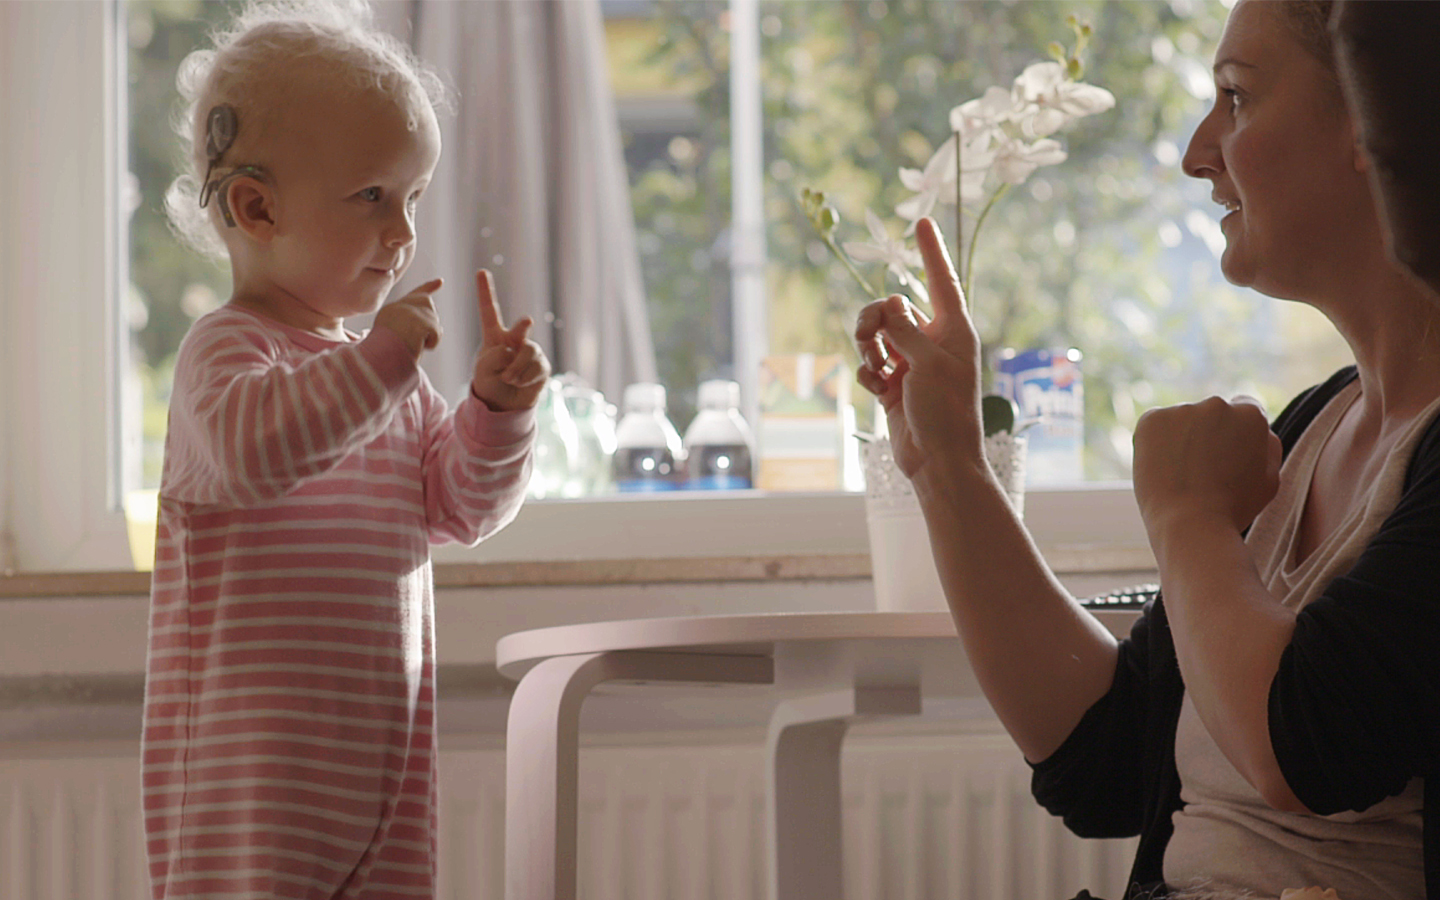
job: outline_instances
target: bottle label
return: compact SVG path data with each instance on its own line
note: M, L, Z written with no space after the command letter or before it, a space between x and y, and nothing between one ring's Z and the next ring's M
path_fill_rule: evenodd
M613 459L613 470L616 489L621 492L647 492L676 490L676 468L673 455L668 448L642 447L621 447L616 450Z
M689 470L686 487L693 490L743 490L752 488L752 466L750 449L745 443L733 444L692 445L688 461Z
M633 493L666 492L676 490L675 483L652 480L622 480L615 483L616 490L621 493Z
M706 477L693 478L686 482L687 489L694 490L748 490L752 488L751 479L717 475Z

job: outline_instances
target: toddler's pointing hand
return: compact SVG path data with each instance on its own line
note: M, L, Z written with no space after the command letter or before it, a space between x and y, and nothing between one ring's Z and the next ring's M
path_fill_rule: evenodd
M487 269L477 271L476 281L482 336L481 346L476 358L471 388L473 394L495 411L513 411L534 407L551 373L550 363L539 345L526 337L534 321L527 316L510 328L504 326L494 288L493 277Z
M431 296L442 284L442 280L437 278L421 285L402 298L383 306L378 312L374 321L375 327L385 327L398 334L410 350L413 357L418 360L423 350L435 349L441 337L442 331Z

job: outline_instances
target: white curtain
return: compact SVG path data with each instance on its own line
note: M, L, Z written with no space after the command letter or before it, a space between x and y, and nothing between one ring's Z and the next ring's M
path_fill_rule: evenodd
M432 186L420 207L418 254L403 287L411 287L438 275L447 281L437 301L445 334L440 350L425 359L427 373L448 398L462 397L479 334L473 275L482 266L493 270L507 324L526 314L536 319L534 333L558 371L576 372L618 404L625 384L657 377L630 203L627 173L607 68L599 0L411 0L376 4L379 15L446 79L453 90L456 115L441 115L444 149Z

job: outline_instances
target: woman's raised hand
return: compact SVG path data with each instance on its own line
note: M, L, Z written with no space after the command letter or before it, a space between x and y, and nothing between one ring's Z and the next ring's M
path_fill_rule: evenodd
M962 459L983 460L980 408L980 344L945 243L934 220L925 217L916 226L917 241L924 261L934 318L929 320L899 294L871 302L860 311L854 336L862 359L858 382L880 398L887 416L894 456L903 473L912 478L929 462L940 455L958 454Z
M1277 491L1283 449L1258 402L1248 398L1225 399L1212 397L1199 402L1149 410L1138 420L1134 435L1133 481L1137 502L1154 544L1174 530L1184 535L1202 519L1239 533L1248 527Z

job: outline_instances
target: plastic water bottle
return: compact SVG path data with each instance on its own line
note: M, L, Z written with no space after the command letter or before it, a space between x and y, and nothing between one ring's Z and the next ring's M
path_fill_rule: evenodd
M616 447L613 457L612 470L616 489L621 492L646 492L675 490L679 485L684 459L684 452L679 435L666 415L666 392L662 385L642 382L630 385L625 389L623 401L624 413L616 429Z
M686 487L693 490L725 490L748 489L753 486L752 463L754 455L754 439L751 430L739 412L740 392L738 382L711 379L700 384L698 395L699 412L686 431L683 443L687 461Z
M579 496L580 484L575 475L575 468L579 459L580 449L576 427L562 398L560 381L552 377L545 386L536 405L536 435L531 479L527 488L528 497L539 499Z
M607 493L611 487L612 459L616 448L615 409L613 404L608 403L602 393L592 388L577 375L568 373L560 376L562 398L576 426L579 449L579 462L575 468L579 477L582 495L595 495Z

